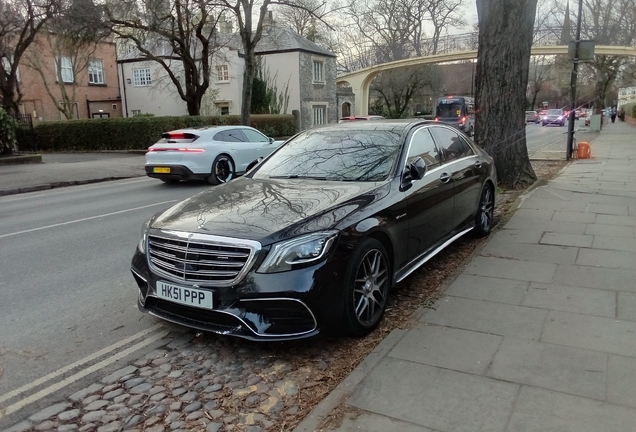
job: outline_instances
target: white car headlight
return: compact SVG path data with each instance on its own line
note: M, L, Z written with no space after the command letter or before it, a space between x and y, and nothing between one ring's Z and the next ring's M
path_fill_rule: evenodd
M273 245L267 256L257 271L260 273L273 273L291 270L298 265L319 261L327 254L335 241L338 231L324 231L298 237L278 243Z
M145 248L147 236L148 227L149 227L150 220L148 220L142 225L141 234L141 239L138 244L138 248L140 252L145 253Z

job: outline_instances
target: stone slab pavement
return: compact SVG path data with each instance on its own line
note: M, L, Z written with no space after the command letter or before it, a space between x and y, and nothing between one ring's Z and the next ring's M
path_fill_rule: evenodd
M417 326L410 331L395 331L300 424L294 432L325 430L323 420L344 414L335 431L490 432L596 432L600 431L629 432L636 431L636 128L625 123L607 124L592 144L592 159L573 161L557 178L523 196L518 209L504 227L493 234L484 248L475 256L432 309L423 311Z

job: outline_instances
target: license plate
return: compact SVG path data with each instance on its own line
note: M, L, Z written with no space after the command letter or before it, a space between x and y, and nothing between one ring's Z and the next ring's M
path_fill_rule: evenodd
M185 305L209 309L213 309L213 297L212 292L193 288L178 286L158 281L156 284L156 293L157 297L173 302Z
M154 167L153 170L154 173L170 173L171 170L170 167Z

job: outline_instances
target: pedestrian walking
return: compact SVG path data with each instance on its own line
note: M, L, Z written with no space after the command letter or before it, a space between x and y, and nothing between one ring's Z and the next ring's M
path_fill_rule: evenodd
M616 108L612 108L611 113L611 122L614 123L617 115Z

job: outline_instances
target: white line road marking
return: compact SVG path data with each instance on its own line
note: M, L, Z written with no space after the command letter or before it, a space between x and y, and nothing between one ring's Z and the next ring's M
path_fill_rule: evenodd
M0 403L1 403L29 390L40 385L77 367L103 356L116 349L157 330L162 327L162 324L156 324L156 325L133 335L127 338L108 346L103 349L73 363L70 364L34 381L0 396Z
M60 223L26 230L0 235L0 239L17 235L27 233L38 231L61 226L72 224L95 219L129 212L143 209L155 206L168 204L180 201L175 199L176 200L171 200L147 205L114 212L89 217Z
M24 399L9 406L4 409L0 409L0 419L19 410L28 405L51 394L84 377L103 368L152 343L168 335L170 331L166 330L142 341L112 356L105 359L98 363L83 370Z

